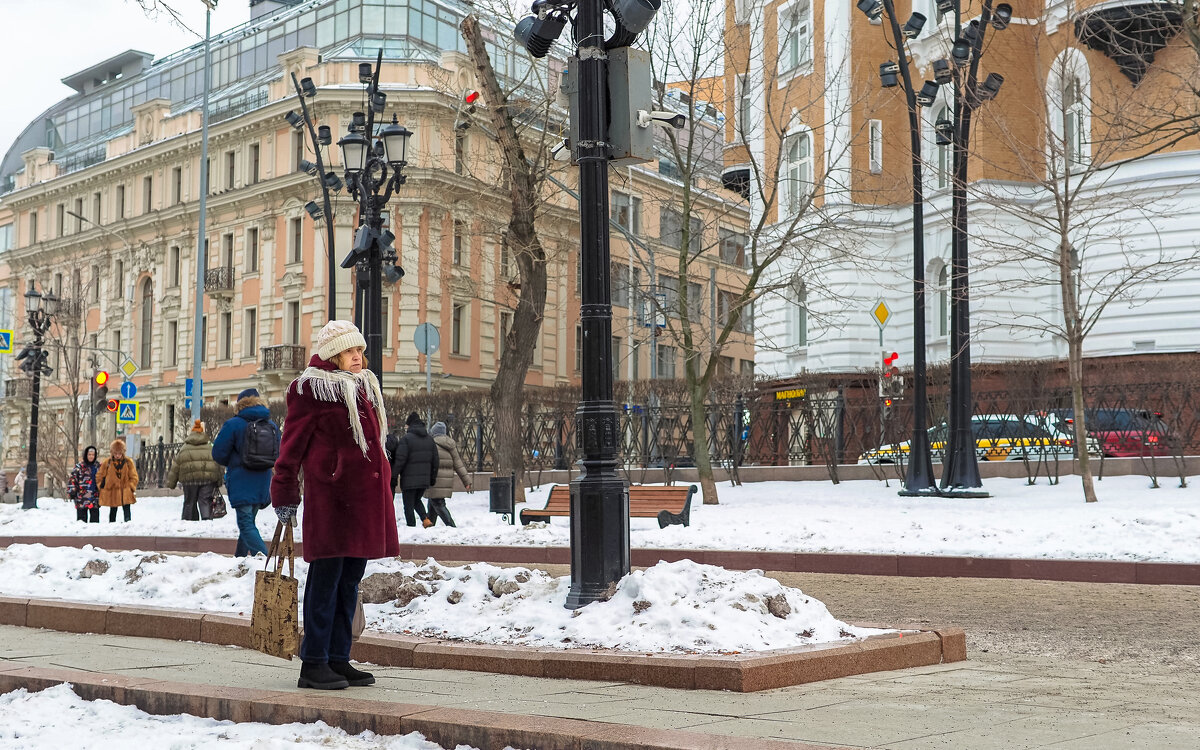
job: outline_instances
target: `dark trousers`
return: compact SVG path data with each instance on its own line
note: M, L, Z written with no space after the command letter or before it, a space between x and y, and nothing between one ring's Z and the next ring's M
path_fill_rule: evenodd
M359 583L363 575L367 560L363 558L338 557L314 560L309 565L303 600L304 633L300 648L301 660L306 663L349 662L352 642L352 624L356 607Z
M412 527L416 525L416 518L420 518L422 522L426 520L427 514L422 499L425 488L419 488L417 489L402 489L402 496L403 508L406 524L407 526Z
M207 520L212 520L212 504L211 499L215 488L210 484L192 484L184 483L183 488L183 497L182 520L186 521Z
M131 504L125 504L119 507L123 509L123 519L125 523L131 521ZM118 507L114 506L110 507L109 520L110 523L116 522L117 513Z
M77 508L77 520L83 522L100 523L99 512L99 507L93 507L91 508Z
M428 498L428 516L435 525L439 517L448 527L455 527L456 525L446 505L446 499L442 498Z

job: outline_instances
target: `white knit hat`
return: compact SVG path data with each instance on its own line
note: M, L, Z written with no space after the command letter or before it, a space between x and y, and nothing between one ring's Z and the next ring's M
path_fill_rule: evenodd
M366 348L365 338L360 331L352 322L340 320L331 320L318 332L315 342L317 355L322 359L328 361L341 352L356 347Z

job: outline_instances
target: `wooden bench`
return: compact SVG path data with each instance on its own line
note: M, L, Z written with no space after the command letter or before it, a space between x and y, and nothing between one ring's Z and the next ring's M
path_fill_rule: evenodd
M694 485L656 486L634 485L629 487L629 515L633 518L657 518L661 529L673 524L690 525L690 502L698 487ZM552 488L545 508L533 509L528 508L520 510L520 519L523 526L534 521L548 521L552 517L570 517L570 485L556 485Z

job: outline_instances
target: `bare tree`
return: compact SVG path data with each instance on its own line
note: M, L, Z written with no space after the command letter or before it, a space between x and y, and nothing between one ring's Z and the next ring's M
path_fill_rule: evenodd
M1017 332L1048 333L1065 344L1074 421L1074 438L1086 503L1097 501L1087 447L1088 413L1084 398L1084 344L1104 317L1119 305L1142 306L1155 297L1155 286L1198 264L1196 246L1171 246L1154 227L1179 211L1178 186L1133 171L1136 163L1176 147L1187 130L1170 100L1153 87L1137 87L1111 67L1090 69L1079 49L1059 50L1044 34L1044 24L1031 27L1030 53L1034 97L1004 97L1003 106L986 109L997 148L980 154L1002 178L974 184L975 197L996 209L979 240L1002 270L996 291L1018 287L1026 299L1039 289L1052 289L1058 304L1047 309L1034 304L1004 312L998 324Z

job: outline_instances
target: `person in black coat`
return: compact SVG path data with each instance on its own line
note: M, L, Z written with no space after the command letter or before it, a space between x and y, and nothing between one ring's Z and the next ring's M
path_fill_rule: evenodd
M436 444L427 432L425 424L416 412L411 412L406 421L407 431L396 446L392 462L392 479L400 485L406 524L410 527L416 526L416 517L420 518L425 529L432 526L422 501L422 497L426 489L435 483L439 468L439 457Z

